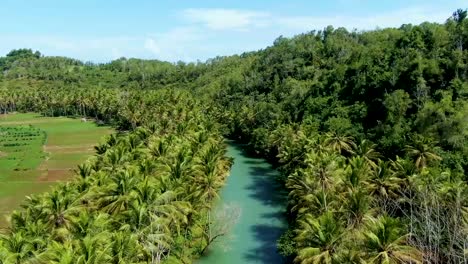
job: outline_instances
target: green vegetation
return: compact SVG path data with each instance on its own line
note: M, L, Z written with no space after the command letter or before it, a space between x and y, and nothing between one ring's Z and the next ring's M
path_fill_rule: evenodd
M2 156L0 159L0 167L2 168L0 174L4 177L11 173L11 171L20 171L31 170L38 166L44 157L42 147L45 143L46 137L46 133L40 129L30 126L29 127L23 126L16 126L10 127L0 126L0 149Z
M211 228L210 206L229 171L231 161L224 156L225 146L216 124L201 114L201 104L192 100L188 94L168 91L149 91L144 94L126 91L103 92L99 90L65 90L58 92L54 89L40 95L49 97L39 98L28 104L21 103L30 96L32 89L20 90L15 105L20 111L37 110L40 106L52 113L72 114L81 111L96 111L96 117L105 117L104 111L113 111L108 122L119 124L122 129L136 127L132 132L110 135L104 143L95 147L96 156L76 168L76 178L72 181L58 185L50 192L31 197L22 205L23 210L12 213L8 234L3 236L1 249L2 259L5 263L26 263L30 262L51 263L132 263L159 262L163 259L188 261L194 256L203 252L216 235ZM103 111L88 106L73 108L68 105L55 103L64 98L75 98L83 92L87 98L103 97L99 101L113 100L114 104L106 104ZM135 106L137 102L143 106L137 116L135 112L120 111ZM62 127L54 131L58 133L71 129ZM79 134L74 137L80 141L85 135Z
M4 225L7 217L13 209L17 208L27 195L46 191L57 182L69 179L75 167L86 160L93 152L93 147L101 137L112 131L107 127L98 127L92 122L85 123L75 119L60 117L51 118L29 113L21 114L15 114L1 115L0 120L0 175L1 179L0 188L0 208L1 216L0 223Z
M107 143L97 147L94 159L80 166L76 180L58 187L53 192L27 200L24 211L13 214L10 231L2 237L2 258L7 263L43 262L50 263L186 263L204 251L212 237L210 207L229 169L230 161L225 158L221 134L248 143L252 152L267 158L279 168L281 182L289 192L287 213L289 229L278 242L279 251L295 263L465 263L468 250L468 182L468 26L467 11L459 9L443 24L427 23L363 32L330 27L291 38L278 38L270 48L237 56L221 57L197 64L170 63L123 58L103 65L86 64L69 58L45 57L30 50L15 50L0 60L0 68L4 73L0 88L0 110L5 111L34 111L49 116L89 116L129 133L108 138Z

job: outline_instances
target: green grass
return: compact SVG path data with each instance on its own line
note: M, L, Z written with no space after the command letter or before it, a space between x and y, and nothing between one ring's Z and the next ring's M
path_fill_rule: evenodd
M1 155L0 160L0 180L2 180L13 171L24 171L31 170L37 167L45 157L42 147L46 140L46 132L40 129L30 126L0 126L0 151Z
M72 170L79 164L83 162L93 153L93 146L97 144L103 136L111 133L112 129L105 126L98 126L92 122L81 122L81 120L63 117L46 117L34 113L16 114L0 115L0 214L6 215L19 206L22 200L28 195L45 191L58 181L68 180L73 175ZM5 216L0 219L0 224L4 223Z

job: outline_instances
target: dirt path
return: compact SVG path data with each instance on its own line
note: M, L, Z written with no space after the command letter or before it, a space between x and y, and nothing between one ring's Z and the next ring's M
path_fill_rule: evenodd
M22 121L10 121L0 122L0 125L22 125L37 124L50 122L47 120L28 120L24 121L24 120ZM60 120L62 119L56 119L58 120L54 120L54 122L67 122L67 120L66 119Z

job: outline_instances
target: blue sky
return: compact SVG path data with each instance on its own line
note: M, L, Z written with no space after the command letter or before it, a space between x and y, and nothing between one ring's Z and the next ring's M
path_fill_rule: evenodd
M2 0L0 4L0 56L15 48L31 48L47 55L56 55L72 57L87 61L104 62L124 56L173 61L190 61L203 60L219 55L229 55L263 48L269 45L280 35L290 36L315 29L321 29L329 25L366 30L378 27L398 26L404 23L418 24L425 21L443 22L458 8L468 8L468 0L391 0L281 0L248 0L226 1L204 0L193 1L185 0L171 1L163 0L19 0Z

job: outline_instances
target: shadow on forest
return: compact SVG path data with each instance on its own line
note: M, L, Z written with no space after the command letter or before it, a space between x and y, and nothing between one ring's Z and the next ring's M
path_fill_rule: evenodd
M250 228L256 237L254 238L262 244L258 247L250 249L243 257L249 262L271 264L277 264L284 263L282 256L277 253L276 241L280 236L283 233L284 229L280 227L267 225L255 225Z

